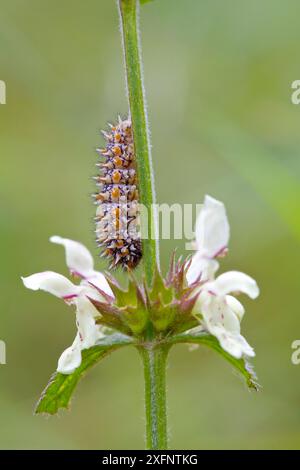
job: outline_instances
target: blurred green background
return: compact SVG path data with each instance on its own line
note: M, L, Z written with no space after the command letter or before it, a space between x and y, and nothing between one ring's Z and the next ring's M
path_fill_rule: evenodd
M222 270L239 269L253 276L262 288L258 301L242 300L247 309L242 331L256 350L255 366L263 389L259 394L249 393L227 364L207 349L190 352L186 346L178 346L171 354L168 376L168 391L172 448L258 448L300 448L300 366L291 365L292 341L300 338L299 291L298 275L300 230L299 205L300 187L299 183L300 107L291 104L291 83L299 78L300 5L298 0L157 0L142 7L141 22L144 64L152 137L158 202L201 203L206 192L226 203L232 231L229 256L222 262ZM142 372L136 352L128 348L114 354L94 369L78 387L71 411L49 419L33 416L34 404L55 368L59 355L73 340L75 334L74 313L57 299L41 292L33 294L22 286L20 276L47 269L67 274L62 249L47 242L52 233L80 240L96 254L93 236L93 206L89 197L94 188L90 178L95 172L95 147L102 142L99 131L119 113L126 114L123 67L115 1L109 0L1 0L0 29L0 78L7 84L7 105L0 105L1 163L0 187L1 295L0 335L7 345L7 365L0 365L0 448L118 449L143 448L144 425ZM162 241L162 264L165 270L172 249L178 244L180 253L184 252L184 241ZM104 270L105 264L98 260L97 267Z

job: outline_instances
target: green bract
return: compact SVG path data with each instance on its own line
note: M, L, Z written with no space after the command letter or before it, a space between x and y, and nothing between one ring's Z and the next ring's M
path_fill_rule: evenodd
M148 288L145 282L139 285L131 273L127 290L122 289L114 278L109 277L108 281L115 297L110 297L102 291L98 291L105 298L105 302L90 300L99 311L100 315L97 323L117 330L122 333L132 336L139 340L146 340L153 336L158 336L160 339L189 329L200 324L193 314L193 308L198 295L194 285L188 287L185 278L185 271L188 263L174 262L174 256L167 276L164 280L157 267L155 272L152 287Z
M56 414L60 408L68 408L75 388L78 382L91 367L116 350L126 346L134 346L141 352L152 352L162 348L168 352L171 347L181 343L203 345L213 349L231 364L244 378L249 388L257 390L258 386L254 372L245 358L237 359L224 351L215 337L194 327L199 326L199 320L193 315L193 308L198 295L199 282L191 286L186 286L185 272L189 265L189 261L175 263L173 255L168 275L164 279L157 268L155 274L154 280L151 290L144 283L139 284L131 273L127 288L123 290L112 276L108 276L108 281L113 292L114 298L101 291L101 295L105 298L105 302L100 302L90 299L99 311L99 318L97 322L108 328L112 333L97 345L82 352L82 363L74 373L67 375L56 372L51 378L36 407L36 413Z

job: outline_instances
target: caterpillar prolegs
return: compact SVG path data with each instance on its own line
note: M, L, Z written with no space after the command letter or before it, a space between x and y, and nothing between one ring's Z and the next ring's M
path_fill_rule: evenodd
M108 257L111 261L110 267L122 266L124 269L128 268L132 269L137 266L142 256L141 243L139 232L139 219L138 196L137 179L132 129L130 119L124 120L120 118L118 124L110 126L110 131L102 131L106 142L105 148L96 150L105 159L96 165L100 168L100 174L94 178L99 189L95 196L95 201L97 205L96 222L96 237L98 246L102 248L102 256Z

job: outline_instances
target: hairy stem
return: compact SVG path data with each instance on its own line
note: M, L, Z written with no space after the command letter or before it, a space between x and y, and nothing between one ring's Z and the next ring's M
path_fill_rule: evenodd
M167 427L166 392L166 371L168 352L171 346L161 345L150 344L138 347L143 363L144 369L145 391L146 430L146 441L147 449L160 450L167 449L168 444Z
M138 30L138 18L139 0L119 0L119 11L124 54L129 105L133 131L140 199L140 203L142 208L141 221L143 260L145 274L148 285L151 285L156 267L159 261L158 243L156 239L156 227L154 185L151 156L150 140L149 137L142 71L142 65L140 44Z

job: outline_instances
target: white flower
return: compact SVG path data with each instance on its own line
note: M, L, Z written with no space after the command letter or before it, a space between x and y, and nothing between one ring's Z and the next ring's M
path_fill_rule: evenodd
M220 264L214 259L226 253L230 231L225 209L224 204L209 196L205 196L204 204L197 219L195 232L196 238L195 242L196 246L196 254L192 257L192 262L187 274L188 283L190 284L200 279L204 281L213 277Z
M240 323L244 314L244 308L240 302L229 294L236 292L244 293L254 300L259 294L259 290L255 281L250 277L242 272L232 271L222 274L215 279L214 277L219 265L215 258L226 253L229 239L229 226L224 205L210 196L206 196L203 207L198 217L196 225L196 251L186 275L188 284L200 281L199 293L194 312L202 314L202 326L218 339L222 348L236 358L240 358L244 355L251 357L255 355L254 351L240 333Z
M92 286L95 286L106 294L113 297L113 294L103 274L94 270L94 264L93 259L89 251L85 246L78 242L56 236L52 236L49 241L65 246L66 263L71 273L80 277L81 281L79 285L74 284L64 276L55 272L47 271L38 273L22 278L25 287L34 290L43 290L63 299L69 304L75 305L76 309L76 323L78 331L73 344L63 352L58 362L57 371L66 374L71 374L81 363L81 351L95 345L97 341L105 336L100 326L96 324L95 319L99 317L99 313L89 299L103 301L103 297L97 289Z

